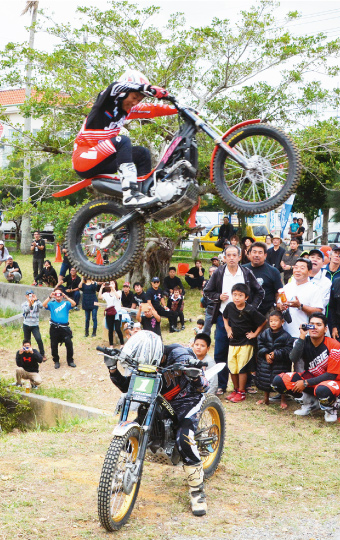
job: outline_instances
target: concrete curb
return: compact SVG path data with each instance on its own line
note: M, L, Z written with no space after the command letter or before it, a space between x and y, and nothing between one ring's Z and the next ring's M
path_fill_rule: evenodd
M114 416L112 412L68 402L58 399L31 393L19 392L24 398L28 399L32 408L31 410L23 415L20 420L28 427L34 427L38 424L44 427L52 427L56 425L58 421L64 421L76 417L85 419L88 418L97 418L105 416L112 417Z

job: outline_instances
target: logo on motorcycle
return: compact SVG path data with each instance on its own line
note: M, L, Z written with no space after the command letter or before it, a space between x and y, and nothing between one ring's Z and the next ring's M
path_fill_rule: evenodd
M135 383L134 384L133 391L136 392L148 394L151 394L153 389L154 381L153 379L144 377L136 377Z

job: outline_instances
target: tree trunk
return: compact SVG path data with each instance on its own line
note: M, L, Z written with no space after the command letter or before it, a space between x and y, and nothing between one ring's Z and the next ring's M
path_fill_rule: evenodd
M21 230L21 249L22 253L26 254L30 253L31 237L31 226L29 214L25 214L22 219ZM23 184L22 199L23 203L28 202L30 198L30 179L31 167L29 154L25 151L24 160L24 173ZM30 49L34 49L34 44L35 24L37 19L38 1L33 2L26 2L26 8L23 13L30 11L32 12L31 25L29 36L29 41L28 45ZM29 58L26 67L25 102L31 99L31 89L32 65ZM24 130L27 134L31 132L31 116L26 116L24 124Z
M135 267L132 272L129 273L129 280L132 284L137 281L142 283L142 285L148 286L152 278L156 276L159 277L161 284L168 273L170 263L175 247L175 243L169 239L164 237L162 238L153 238L148 241L138 263Z
M307 241L311 240L312 239L314 235L313 226L313 219L311 220L310 221L307 217L306 224L306 231L304 236L304 240Z
M329 212L330 208L326 208L324 209L323 210L323 221L322 234L322 238L321 240L323 245L328 245L328 232Z

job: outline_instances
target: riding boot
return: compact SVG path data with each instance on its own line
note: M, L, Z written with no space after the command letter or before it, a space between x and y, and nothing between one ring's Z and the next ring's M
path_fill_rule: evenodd
M86 322L85 325L85 337L88 337L89 335L89 323Z
M149 197L144 195L140 192L138 188L137 177L137 172L134 163L122 163L118 169L118 174L121 181L122 188L123 194L123 206L140 207L144 207L151 206L159 201L158 197Z
M207 510L206 496L204 492L204 486L203 482L204 476L203 467L202 463L198 463L200 464L190 466L188 465L184 465L184 470L186 474L189 487L189 492L191 499L191 506L193 515L198 516L202 516L206 514Z

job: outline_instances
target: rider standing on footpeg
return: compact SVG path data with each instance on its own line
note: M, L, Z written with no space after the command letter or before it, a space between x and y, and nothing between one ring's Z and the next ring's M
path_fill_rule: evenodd
M206 515L207 507L203 481L204 475L203 467L194 436L198 426L199 414L203 400L203 394L209 390L209 382L202 376L195 378L190 378L181 371L172 372L167 371L162 375L163 381L162 394L166 400L170 401L178 419L176 438L177 447L182 458L189 487L192 511L195 516ZM164 346L164 353L161 366L168 367L176 363L186 363L197 359L192 350L177 344ZM115 367L110 367L110 377L113 383L123 392L127 392L131 378L123 376Z
M89 178L102 174L112 174L118 171L123 191L123 205L131 207L145 207L153 204L157 201L157 197L149 197L139 192L137 181L137 176L147 175L151 170L151 158L149 150L141 146L133 146L128 136L118 135L125 122L130 120L177 114L177 109L167 105L160 105L141 103L145 96L153 96L159 99L167 97L168 93L165 89L151 85L147 78L139 72L134 70L129 70L124 73L118 81L109 85L107 89L100 93L75 140L73 156L73 168L81 178Z

